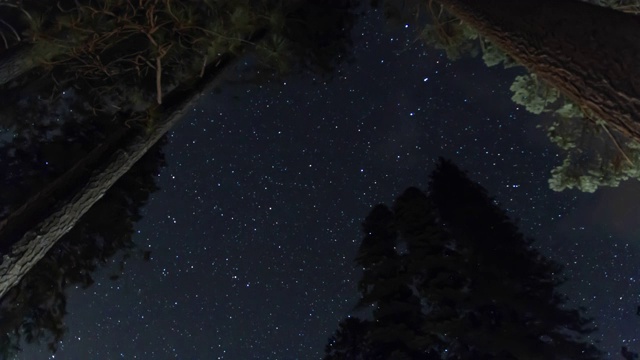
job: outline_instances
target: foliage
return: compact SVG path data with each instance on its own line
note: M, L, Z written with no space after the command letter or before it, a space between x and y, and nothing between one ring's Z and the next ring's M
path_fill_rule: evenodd
M428 195L416 188L409 188L398 197L391 209L384 205L375 206L362 224L364 236L355 262L364 270L358 287L361 295L358 309L371 309L370 320L345 319L327 345L325 359L562 359L568 358L599 359L601 352L586 341L586 336L593 332L592 319L584 317L584 309L567 309L568 299L556 290L565 281L559 264L545 257L532 247L533 240L523 236L515 225L481 186L473 182L451 162L441 159L431 177Z
M553 169L549 181L550 189L557 191L574 188L584 192L593 192L602 186L616 187L622 181L632 178L640 179L640 158L637 150L640 146L637 142L616 132L592 114L585 114L582 108L563 96L555 89L538 80L534 73L518 76L510 88L513 92L512 100L534 114L551 113L555 118L548 124L542 125L551 141L564 151L564 159L561 164ZM591 3L624 11L637 13L640 8L640 1L635 0L625 1L604 1L596 0ZM485 61L489 67L494 62L487 62L485 51Z
M297 1L262 0L181 2L166 0L156 0L138 4L127 0L111 0L99 3L88 0L64 1L49 5L27 0L13 4L9 9L16 14L22 14L23 22L14 26L22 30L21 45L32 45L28 54L15 60L19 63L33 63L33 69L26 74L0 87L0 93L9 95L28 86L37 86L46 99L72 87L84 94L81 105L96 114L117 115L118 119L145 118L144 111L155 104L161 104L164 97L179 86L188 86L202 76L206 66L219 64L223 56L249 54L253 56L250 81L256 74L270 78L295 71L310 70L325 75L330 74L338 63L348 59L351 31L357 15L353 12L358 0L307 1L303 6ZM7 7L11 2L1 3ZM0 51L0 66L3 61Z
M60 55L51 60L40 63L42 73L51 73L56 80L55 89L60 90L72 84L77 88L81 87L93 95L93 100L89 104L95 111L114 112L129 104L129 98L136 98L142 104L134 104L129 107L146 109L153 103L162 103L162 96L189 78L197 77L207 63L216 62L221 53L236 53L242 49L246 38L266 25L265 21L260 19L257 12L265 8L246 1L192 2L155 1L139 6L125 0L111 0L98 4L88 1L78 1L66 8L59 6L51 8L45 19L47 36L38 32L43 29L31 27L29 40L35 44L47 43L60 49Z
M482 59L488 67L498 66L496 65L502 64L504 68L509 68L514 67L519 64L492 42L483 38L479 41L482 46Z
M511 86L512 99L516 104L524 106L526 110L534 114L550 114L555 118L542 125L551 141L560 147L564 154L562 164L553 169L549 180L550 188L556 191L575 188L581 191L592 192L601 186L618 186L621 181L631 178L640 178L640 163L637 150L640 146L637 142L624 136L609 127L592 114L584 114L582 108L560 94L558 90L549 86L532 73L516 76ZM417 37L425 43L437 49L444 50L450 60L456 60L463 56L475 56L480 52L485 63L489 67L501 64L506 68L516 66L517 62L489 40L479 35L477 31L448 12L445 7L436 2L424 2L423 9L419 6L407 7L404 0L385 0L382 5L390 22L395 23L399 17L404 21L414 21L422 29ZM640 15L640 0L582 0L598 5ZM428 18L413 16L399 16L411 8L410 14L415 15L421 12L431 14Z
M565 105L554 111L555 117L545 124L538 126L545 129L550 140L565 152L565 157L561 165L553 169L549 180L550 188L556 191L574 188L584 192L593 192L602 186L616 187L622 181L633 178L640 179L640 144L633 140L608 127L605 123L593 115L588 116L576 105L567 101Z
M548 86L544 82L539 80L535 74L528 74L526 75L521 75L516 77L510 89L513 93L512 99L515 103L523 106L530 112L536 114L540 114L546 110L550 104L552 104L557 101L560 95L556 89Z
M477 42L478 34L461 21L445 11L440 11L436 17L435 13L431 24L426 24L418 37L426 43L438 49L444 50L450 59L456 60L467 54L472 56L476 56L480 49Z

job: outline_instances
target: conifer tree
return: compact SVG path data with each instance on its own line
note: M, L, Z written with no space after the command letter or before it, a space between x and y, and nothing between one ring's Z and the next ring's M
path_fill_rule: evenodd
M525 237L514 223L481 186L473 182L451 162L440 159L432 175L427 195L416 188L408 188L396 201L392 210L383 205L376 206L364 222L365 235L356 262L364 271L359 285L362 296L358 305L372 307L371 321L349 320L351 332L347 332L345 322L329 344L360 344L371 359L545 359L600 359L602 354L596 347L586 341L586 336L593 332L592 319L585 316L583 308L567 309L567 297L556 290L565 281L559 264L545 257L532 246L533 240ZM346 359L344 351L326 359ZM356 337L358 342L348 341ZM358 353L351 348L350 353Z
M567 298L555 289L566 280L560 276L562 269L559 264L542 256L538 251L531 247L533 240L524 237L517 227L481 186L473 182L451 162L440 159L430 181L430 195L447 230L460 246L469 249L469 288L470 298L467 303L468 319L474 330L464 335L474 347L487 351L496 346L503 347L517 358L528 356L543 358L566 358L595 359L600 355L593 346L585 342L583 338L595 330L591 325L591 320L583 315L583 310L564 310ZM489 347L483 338L488 335L499 341Z
M386 205L377 205L371 212L363 224L364 236L356 261L363 269L363 276L359 285L362 296L358 307L372 307L373 322L368 330L368 340L372 351L375 355L371 359L410 359L419 357L419 351L416 342L421 319L421 308L420 301L409 286L412 280L403 263L404 256L396 251L398 245L393 213Z

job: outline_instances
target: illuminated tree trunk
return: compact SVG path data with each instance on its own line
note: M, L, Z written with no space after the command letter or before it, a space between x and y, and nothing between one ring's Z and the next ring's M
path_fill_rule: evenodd
M191 111L202 93L216 84L222 72L231 68L237 57L224 55L209 66L204 76L190 89L177 90L166 97L166 103L160 108L161 118L155 120L147 130L139 134L133 134L133 129L129 135L118 135L121 142L109 147L110 154L105 161L97 164L89 177L72 195L55 203L53 210L42 208L41 193L35 195L25 206L34 206L33 210L24 210L36 216L43 211L49 213L44 219L28 229L0 260L0 299L52 248L55 243L73 227L76 223L109 189L125 173L169 130L189 111ZM0 225L0 241L7 239L7 229L16 230L3 221ZM75 176L70 176L68 180L61 182L59 186L63 186ZM251 41L260 40L255 37ZM95 156L91 152L88 157ZM76 171L75 167L68 171ZM259 36L264 36L264 30ZM47 189L43 191L56 191Z
M170 129L189 111L193 109L201 94L215 86L220 79L222 73L233 68L241 53L259 44L271 31L267 24L260 28L245 32L250 33L241 43L240 48L209 60L201 76L194 79L194 85L186 82L162 98L162 104L157 106L157 119L151 119L145 131L136 132L131 128L116 139L111 137L112 144L105 147L101 152L106 155L98 161L94 159L86 162L88 169L71 169L74 173L65 180L59 181L60 188L55 185L35 195L18 211L25 215L17 215L15 219L0 223L0 299L48 252L105 193L139 159ZM316 26L327 24L334 26L333 20L349 23L349 11L343 11L342 7L336 7L339 11L328 11L334 18L323 18L321 23L309 25L308 30L305 21L295 21L299 24L305 24L302 29L310 32L310 38L321 38L318 44L323 44L325 39L330 43L336 39L321 32L318 36ZM303 11L309 3L301 0L291 0L284 3L283 7L278 9L284 14L292 14L300 9L298 16L311 16ZM47 194L60 194L64 194L53 201L47 198ZM303 46L302 51L306 52L300 56L311 58L315 56L315 52L308 54ZM336 1L333 6L340 6L343 1ZM323 65L324 58L314 60ZM316 46L316 42L306 42L305 44ZM96 157L96 153L89 153L89 157ZM67 190L72 182L73 186L72 191ZM316 0L316 5L324 3L320 0ZM11 247L2 252L4 246ZM44 206L50 202L53 206ZM339 38L340 42L347 39ZM305 57L302 61L310 60Z
M574 0L437 0L453 14L476 29L480 34L490 40L533 73L559 90L566 96L622 132L640 141L640 17Z

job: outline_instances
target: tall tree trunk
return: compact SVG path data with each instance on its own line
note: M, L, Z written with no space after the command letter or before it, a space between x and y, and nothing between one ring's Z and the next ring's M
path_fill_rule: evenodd
M55 210L56 204L84 182L86 182L92 171L102 164L109 155L118 148L119 144L127 135L131 133L131 129L123 125L116 125L107 139L78 161L69 169L41 190L33 195L21 206L13 211L4 219L0 223L0 254L7 253L15 242L31 227L48 216L51 210Z
M640 141L640 17L576 0L436 0L446 7L450 12L472 26L483 36L489 39L520 63L568 97L624 133Z
M222 72L230 69L238 58L227 53L208 65L203 77L193 86L186 89L178 88L167 95L158 112L164 115L155 122L148 131L130 136L126 136L116 148L110 147L113 151L104 163L97 164L97 167L79 189L67 198L59 202L44 220L27 230L11 248L8 253L3 254L0 265L0 299L4 296L47 252L58 240L72 228L75 224L105 193L121 176L125 173L173 126L189 111L194 107L201 94L215 86ZM247 43L256 43L264 37L267 31L261 30L251 37ZM0 237L7 235L0 229ZM71 177L60 185L65 186ZM96 156L91 152L87 157Z

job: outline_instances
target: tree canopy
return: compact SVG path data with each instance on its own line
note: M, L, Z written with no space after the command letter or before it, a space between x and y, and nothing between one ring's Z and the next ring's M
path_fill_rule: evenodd
M556 191L574 188L586 192L593 192L601 186L618 186L621 181L633 178L640 179L640 142L607 123L595 114L562 94L554 87L535 74L528 72L517 76L510 88L513 93L512 100L533 114L542 115L539 127L545 131L552 143L556 144L564 155L562 162L552 170L549 182L550 188ZM382 5L389 20L393 22L416 22L420 30L416 37L430 46L444 51L452 61L464 56L474 57L480 55L487 66L496 66L502 64L505 68L516 67L519 63L466 22L458 18L437 2L397 0L385 0ZM593 4L633 14L640 14L640 0L583 0Z

